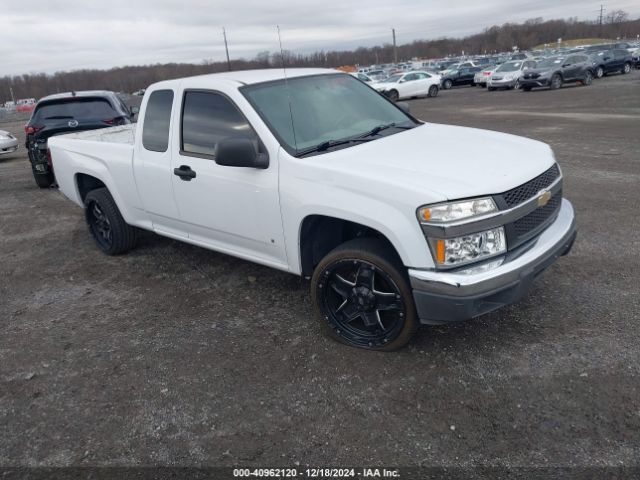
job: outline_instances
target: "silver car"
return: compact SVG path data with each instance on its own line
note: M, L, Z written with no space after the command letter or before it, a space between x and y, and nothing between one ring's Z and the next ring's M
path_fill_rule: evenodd
M13 135L6 131L0 130L0 155L7 154L14 152L18 149L18 142L17 138L13 136Z
M474 79L474 84L484 88L487 86L488 80L498 67L498 64L493 66L489 66L480 71L475 74Z
M520 81L526 69L535 68L536 62L535 60L518 60L516 61L511 61L501 64L489 78L487 84L488 90L492 91L500 88L511 89L518 89L520 86Z

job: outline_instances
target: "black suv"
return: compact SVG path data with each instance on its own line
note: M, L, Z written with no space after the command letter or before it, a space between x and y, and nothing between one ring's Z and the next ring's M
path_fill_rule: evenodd
M587 86L591 84L594 76L591 60L589 56L585 54L571 54L566 56L558 56L546 58L537 62L535 68L526 70L520 80L520 84L523 90L527 92L536 87L548 87L551 89L558 89L565 83L572 83L579 82Z
M46 188L52 185L55 181L47 145L47 139L52 136L86 130L91 130L132 123L136 109L129 109L114 92L106 91L79 91L52 95L42 98L37 104L29 121L25 126L26 140L25 144L32 167L32 171L37 185L42 188Z
M600 78L610 73L619 72L625 74L630 72L633 63L632 56L627 50L621 49L614 49L610 50L605 50L591 54L592 67L596 78Z
M468 85L475 86L474 79L476 73L483 69L480 67L463 67L458 70L453 71L441 79L441 84L443 88L447 90L453 87L451 86Z

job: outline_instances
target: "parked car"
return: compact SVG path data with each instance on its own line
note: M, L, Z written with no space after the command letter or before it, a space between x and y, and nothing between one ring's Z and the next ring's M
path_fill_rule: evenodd
M637 69L639 69L640 67L640 49L636 49L632 54L632 65Z
M497 89L516 89L520 88L521 78L524 71L535 67L537 61L531 60L518 60L502 63L488 79L487 84L488 91L494 91Z
M52 185L55 179L47 150L48 140L52 136L73 132L98 129L131 123L136 109L130 110L114 92L104 91L79 91L51 95L43 98L38 102L29 121L25 126L26 140L25 144L32 167L34 178L38 186L46 188Z
M441 82L442 88L446 90L450 89L454 86L470 85L475 87L474 78L476 73L482 71L481 67L463 67L458 70L454 70L443 76Z
M492 65L487 67L486 67L480 71L476 72L473 83L478 86L486 88L489 77L493 74L498 67L498 65Z
M9 132L0 129L0 155L3 155L15 152L18 148L18 139Z
M396 101L421 96L434 97L438 95L441 76L418 71L414 72L400 73L392 75L380 83L375 83L371 86L393 101Z
M387 77L387 75L384 70L378 69L376 70L372 70L366 74L372 79L372 80L376 82L382 80Z
M101 132L88 132L51 138L50 147L61 193L83 208L90 232L101 252L114 256L135 247L137 227L311 279L311 296L319 321L332 337L351 346L387 351L404 345L420 323L437 324L475 317L519 300L542 271L571 249L576 234L573 207L562 195L563 176L548 145L527 138L455 126L424 124L350 75L322 69L269 70L239 71L158 82L147 89L136 129L128 125ZM199 295L185 288L181 295Z
M373 81L367 74L359 72L354 72L349 74L351 75L366 83L373 83Z
M611 50L605 50L594 53L592 53L590 57L592 70L593 70L595 78L600 78L608 74L617 72L625 74L630 72L633 64L632 54L630 54L627 50L619 49L615 49Z
M526 72L520 81L521 86L523 90L529 92L532 88L543 87L547 87L551 89L557 89L566 83L571 83L580 82L586 86L591 85L594 74L590 57L586 54L574 54L572 55L546 58L538 63L535 69L531 69Z

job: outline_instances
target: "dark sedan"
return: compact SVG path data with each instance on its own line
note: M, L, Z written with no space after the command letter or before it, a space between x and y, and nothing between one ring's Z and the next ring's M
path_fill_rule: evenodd
M533 88L542 87L547 87L551 89L557 89L566 83L574 83L579 82L585 85L591 85L594 75L590 58L585 54L571 54L573 55L550 57L539 61L534 69L527 70L520 79L520 84L522 89L527 92Z
M463 67L459 69L452 71L443 77L441 81L442 86L446 91L454 86L468 85L475 86L474 79L476 73L483 69L480 67Z

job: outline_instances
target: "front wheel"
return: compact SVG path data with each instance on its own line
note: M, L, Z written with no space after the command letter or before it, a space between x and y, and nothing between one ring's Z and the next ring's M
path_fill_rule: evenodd
M427 96L430 97L435 97L438 95L439 91L438 87L437 85L433 85L429 87L429 88Z
M91 234L99 248L108 255L116 255L124 253L133 248L136 242L136 229L126 223L110 193L106 188L100 188L89 192L84 200L86 220Z
M601 66L596 69L595 74L596 78L600 79L601 78L603 77L604 73L604 71L602 67Z
M631 69L631 67L630 63L625 63L623 68L622 71L623 74L626 74L630 73Z
M562 79L560 75L558 74L554 74L551 79L550 84L550 89L555 90L561 88L562 84Z
M399 94L397 90L391 90L388 95L389 99L394 102L397 102L399 99Z
M589 86L592 84L593 78L593 74L589 71L587 71L582 81L583 85L588 86Z
M418 321L411 289L405 269L395 253L381 241L373 238L362 238L349 241L335 248L316 267L311 282L311 296L321 323L330 337L346 345L367 349L388 351L398 349L407 343L417 328Z
M450 80L445 80L442 85L445 90L448 90L452 88L452 81Z

